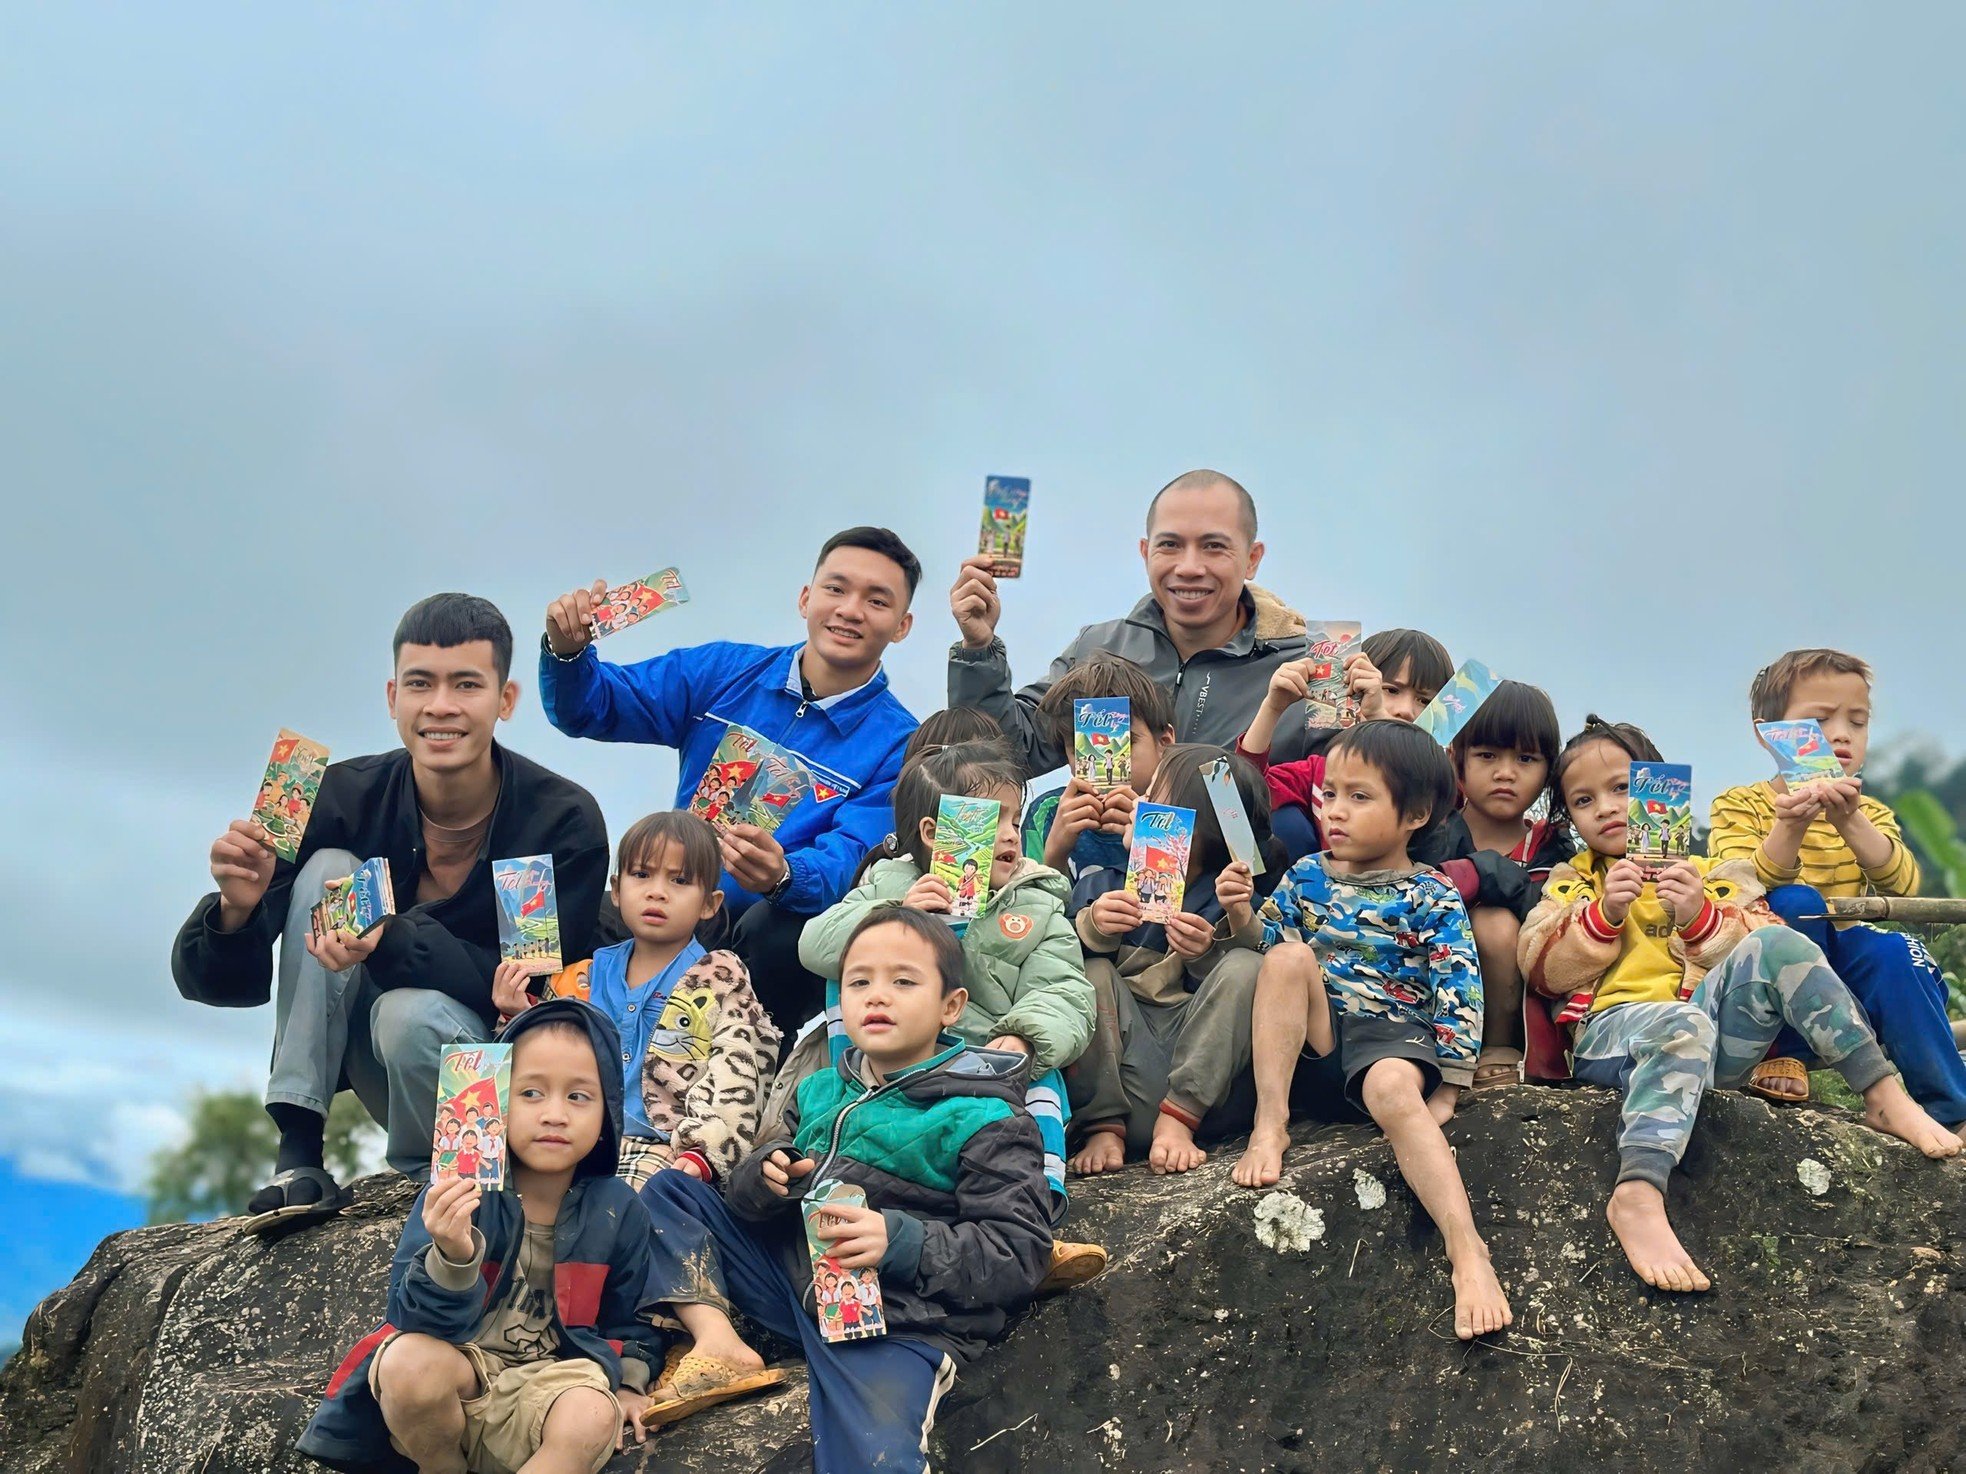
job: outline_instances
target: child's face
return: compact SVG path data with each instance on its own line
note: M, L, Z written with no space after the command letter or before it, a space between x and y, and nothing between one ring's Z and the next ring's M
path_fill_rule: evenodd
M717 913L723 900L720 888L695 882L688 878L683 847L674 841L665 841L653 855L638 856L615 878L612 895L626 926L637 941L654 945L673 945L687 940L699 924Z
M1438 693L1437 689L1427 689L1413 684L1410 662L1403 662L1396 672L1382 674L1382 689L1386 718L1412 723Z
M1623 748L1607 740L1599 740L1580 748L1567 766L1562 786L1564 803L1581 839L1595 853L1614 859L1626 855L1631 758Z
M1323 790L1323 830L1327 851L1337 860L1369 869L1404 864L1407 840L1422 826L1423 818L1403 818L1393 800L1385 775L1350 749L1339 748L1328 759Z
M1146 794L1156 775L1163 746L1172 745L1174 736L1171 728L1157 733L1143 723L1135 722L1132 727L1131 746L1131 786L1136 794Z
M560 1027L542 1027L521 1034L513 1051L508 1137L510 1156L521 1165L541 1174L570 1173L598 1142L606 1109L593 1048L584 1034Z
M842 1021L849 1038L882 1073L924 1061L935 1052L938 1032L955 1024L967 1000L966 990L958 988L944 994L934 954L927 941L902 925L885 925L863 931L842 961L840 990Z
M1007 788L979 796L997 800L1000 805L999 819L990 872L990 885L993 892L1001 889L1022 859L1020 824L1022 791Z
M1492 821L1504 823L1519 822L1546 784L1550 763L1538 753L1494 746L1473 746L1463 753L1460 765L1460 781L1468 806Z
M1795 682L1783 715L1785 719L1814 718L1820 725L1847 775L1861 771L1866 757L1871 716L1869 686L1859 673L1838 673L1824 670L1806 675Z

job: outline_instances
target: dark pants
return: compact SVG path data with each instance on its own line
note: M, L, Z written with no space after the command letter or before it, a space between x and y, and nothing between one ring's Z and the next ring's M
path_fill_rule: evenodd
M801 967L798 954L799 939L810 916L786 910L768 901L755 902L736 922L731 947L748 967L753 991L779 1030L787 1050L803 1024L824 1009L825 982Z
M809 1406L816 1474L862 1474L868 1470L922 1471L927 1468L926 1447L938 1403L954 1382L955 1366L947 1355L923 1341L892 1335L839 1343L827 1343L803 1295L756 1226L735 1218L716 1189L681 1172L660 1172L640 1192L654 1225L648 1298L668 1304L700 1303L738 1312L777 1335L800 1344L808 1368ZM790 1229L796 1231L798 1210L789 1209Z
M1769 905L1787 924L1820 946L1832 968L1864 1010L1887 1056L1901 1073L1908 1093L1937 1121L1952 1128L1966 1120L1966 1064L1952 1038L1943 977L1920 941L1909 934L1888 932L1861 923L1838 928L1819 915L1827 909L1818 891L1806 885L1787 885L1768 894ZM1792 1031L1784 1031L1771 1053L1808 1058L1807 1047Z

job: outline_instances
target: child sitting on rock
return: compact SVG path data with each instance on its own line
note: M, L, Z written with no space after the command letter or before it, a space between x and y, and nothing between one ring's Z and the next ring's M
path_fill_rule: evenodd
M1142 897L1126 889L1126 863L1087 870L1073 888L1072 909L1099 1007L1092 1042L1066 1074L1073 1107L1073 1133L1082 1143L1069 1165L1079 1175L1108 1171L1144 1155L1155 1173L1187 1172L1207 1159L1196 1133L1219 1137L1247 1127L1248 1117L1223 1115L1233 1087L1248 1073L1251 1006L1261 962L1261 929L1250 908L1259 888L1249 866L1231 856L1202 776L1214 762L1227 762L1266 868L1264 889L1279 876L1282 854L1269 835L1267 794L1255 769L1218 747L1184 743L1163 750L1147 800L1193 810L1195 818L1181 911L1165 923L1142 921ZM1230 907L1249 918L1242 932L1232 930L1225 914Z
M604 1014L576 1000L556 998L518 1016L499 1036L513 1046L507 1144L511 1170L507 1190L489 1190L463 1176L445 1174L424 1187L410 1212L390 1272L386 1322L349 1351L298 1444L299 1451L339 1469L370 1469L406 1456L424 1474L505 1474L518 1469L597 1471L621 1443L626 1425L642 1436L645 1388L663 1356L644 1293L651 1263L648 1217L630 1188L615 1177L621 1114L620 1038Z
M1560 752L1554 774L1555 797L1587 848L1554 870L1520 937L1522 972L1530 987L1564 1002L1556 1021L1574 1026L1573 1069L1577 1079L1618 1090L1623 1096L1618 1180L1606 1216L1632 1268L1649 1285L1675 1291L1706 1291L1710 1282L1677 1238L1666 1215L1665 1187L1690 1138L1705 1089L1742 1087L1786 1022L1863 1097L1869 1123L1935 1157L1957 1154L1962 1143L1908 1097L1855 1000L1816 945L1769 913L1751 862L1681 859L1651 870L1626 854L1631 764L1663 760L1641 729L1592 717Z
M1253 1054L1257 1101L1255 1130L1232 1176L1248 1188L1277 1182L1286 1147L1291 1083L1307 1043L1319 1074L1339 1073L1348 1107L1367 1113L1386 1135L1406 1181L1442 1233L1452 1271L1455 1333L1465 1340L1507 1327L1514 1318L1475 1223L1464 1183L1442 1130L1474 1072L1484 1022L1481 980L1465 909L1455 888L1437 873L1413 863L1408 849L1450 811L1456 785L1446 756L1434 739L1406 721L1377 720L1340 731L1327 750L1322 796L1325 851L1292 865L1261 912L1264 963L1253 1004ZM1247 904L1227 910L1232 929L1248 926Z
M631 937L552 977L546 993L591 1002L610 1017L622 1037L625 1132L620 1151L620 1175L637 1188L658 1169L673 1168L707 1181L719 1180L749 1151L759 1128L762 1104L777 1056L780 1035L753 992L745 964L732 951L705 951L696 931L721 913L723 872L717 833L707 822L684 811L649 814L629 828L619 846L611 896ZM533 1004L524 964L508 960L495 974L494 1000L502 1013L515 1017Z
M974 1050L952 1031L966 1007L964 948L940 916L892 906L868 912L843 942L839 964L841 1020L850 1044L837 1064L802 1081L783 1136L761 1145L733 1174L726 1195L679 1173L660 1173L642 1191L654 1228L650 1293L695 1339L650 1408L650 1418L667 1421L756 1385L764 1360L735 1330L733 1313L801 1346L806 1359L816 1474L922 1470L937 1405L963 1365L1002 1333L1008 1316L1033 1296L1050 1263L1049 1207L1038 1130L1021 1101L1030 1059L1006 1050ZM831 1209L817 1232L842 1270L878 1270L885 1335L836 1342L825 1340L813 1298L812 1261L797 1209L810 1190L834 1182L863 1188L865 1207ZM828 1300L842 1319L851 1287L841 1282Z

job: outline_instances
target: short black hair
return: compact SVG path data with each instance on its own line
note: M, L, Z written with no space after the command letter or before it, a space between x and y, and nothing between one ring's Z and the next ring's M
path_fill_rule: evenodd
M844 981L845 962L864 933L885 926L900 926L928 942L934 958L944 997L966 983L965 959L962 944L953 928L945 918L907 907L884 907L875 908L855 926L842 949L840 969Z
M1397 628L1372 633L1361 641L1361 650L1386 679L1393 679L1405 668L1410 686L1437 693L1454 674L1455 666L1446 648L1433 636L1415 629Z
M1549 789L1551 816L1558 819L1568 818L1568 812L1563 793L1563 777L1583 749L1595 741L1607 741L1620 748L1635 762L1664 762L1663 753L1642 729L1632 723L1611 723L1592 713L1587 715L1583 728L1565 743L1552 767Z
M834 551L842 547L865 549L890 559L902 569L907 585L908 602L912 602L920 581L922 571L920 561L896 533L887 528L863 525L845 529L833 535L822 547L815 563L815 570Z
M1507 749L1534 754L1554 765L1562 740L1557 717L1551 698L1542 689L1517 681L1503 679L1482 702L1450 746L1450 754L1458 768L1468 751L1476 747Z
M1037 707L1037 714L1060 746L1070 748L1074 733L1074 702L1081 699L1127 698L1130 720L1149 729L1157 739L1175 725L1173 702L1166 689L1135 661L1102 650L1075 665L1048 688Z
M398 659L405 644L451 648L482 640L492 644L498 681L502 684L509 677L514 638L509 623L498 608L487 599L459 592L436 593L417 602L402 616L394 635L392 656Z
M1257 512L1253 497L1242 485L1220 472L1204 468L1183 473L1162 487L1150 501L1146 522L1147 533L1151 535L1159 501L1170 492L1211 489L1217 486L1227 487L1237 499L1240 528L1248 542L1252 544L1257 540L1258 530Z
M1436 740L1414 724L1390 719L1370 720L1340 731L1325 750L1327 764L1341 752L1350 752L1384 776L1391 799L1402 820L1421 818L1425 821L1409 842L1415 843L1451 815L1458 787L1451 761Z

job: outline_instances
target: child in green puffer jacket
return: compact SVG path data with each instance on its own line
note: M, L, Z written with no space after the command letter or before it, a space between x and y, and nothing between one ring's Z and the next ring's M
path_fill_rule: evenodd
M955 900L948 884L928 874L937 809L944 794L991 799L1002 805L986 903L961 929L968 1001L953 1030L973 1046L1014 1051L1032 1058L1025 1106L1039 1127L1056 1216L1063 1213L1066 1102L1062 1071L1090 1042L1095 1004L1078 937L1065 911L1071 889L1062 875L1022 856L1019 825L1024 791L1023 771L1001 743L975 740L933 750L904 768L894 791L895 826L886 858L876 858L846 898L807 924L799 945L802 966L828 980L828 1021L834 1059L846 1048L838 1010L838 973L846 940L871 912L901 906L946 915Z

